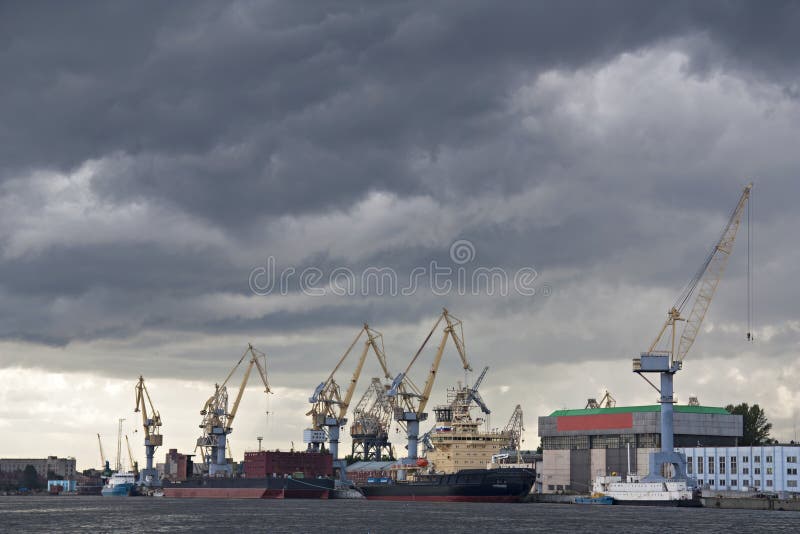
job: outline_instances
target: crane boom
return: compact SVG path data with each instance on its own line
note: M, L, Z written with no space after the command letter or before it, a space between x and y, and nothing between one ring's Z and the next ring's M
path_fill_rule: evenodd
M233 422L238 411L239 405L251 373L253 368L256 367L265 389L266 394L271 393L265 368L261 364L259 360L260 357L266 358L265 354L254 348L252 344L248 344L248 348L239 363L243 361L244 357L249 353L251 357L246 370L235 399L233 407L227 419L226 429L230 431L232 428Z
M448 337L452 338L460 357L464 369L468 371L473 370L467 360L463 338L463 330L461 321L450 315L447 309L443 309L441 317L444 319L447 325L444 330L444 334L438 348L427 379L421 395L418 407L416 411L418 415L424 412L431 393ZM459 327L460 333L456 331L456 327Z
M745 206L749 198L752 187L752 183L746 186L723 231L719 240L710 253L703 267L702 273L695 285L698 289L697 296L688 317L679 341L676 359L682 361L695 341L701 325L722 276L731 254L738 229L740 225Z

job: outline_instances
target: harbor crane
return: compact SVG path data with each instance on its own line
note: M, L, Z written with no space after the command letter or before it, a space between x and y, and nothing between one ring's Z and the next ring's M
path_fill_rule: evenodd
M149 392L146 387L144 378L141 375L135 387L135 413L141 413L142 419L142 425L144 433L144 443L146 455L146 464L144 469L140 473L139 483L148 486L159 485L159 480L157 471L154 467L154 454L156 448L163 445L163 436L160 432L162 421L159 413L155 408L151 399Z
M505 449L511 451L515 451L517 456L517 462L521 464L521 454L522 432L524 432L523 413L521 405L517 404L506 426L502 432L504 436L507 436L508 441Z
M371 348L377 358L386 378L391 380L391 375L387 366L382 334L372 329L365 323L353 341L338 362L325 381L319 384L309 399L312 406L306 415L311 416L312 427L304 431L304 442L308 444L308 450L317 451L323 448L327 437L334 462L338 461L338 451L340 428L347 423L346 415L368 353ZM340 386L335 380L335 375L363 336L364 343L348 386L343 395Z
M215 392L205 403L200 413L204 417L200 427L204 432L197 441L197 447L201 448L204 460L208 466L209 477L232 476L232 466L227 462L226 453L226 446L227 436L233 431L233 423L239 408L240 402L253 368L256 368L263 384L267 395L271 393L266 370L266 355L248 344L248 348L221 384L215 384ZM227 385L232 376L249 355L250 358L232 408L228 412L228 398Z
M684 359L695 341L731 254L736 236L752 187L752 183L745 187L718 240L695 275L684 288L667 314L667 318L648 350L633 360L633 371L641 376L660 394L661 414L661 451L650 455L650 473L645 481L658 481L670 478L688 479L685 470L685 458L674 450L673 411L673 377L682 367ZM660 388L646 377L644 373L658 373L660 377ZM693 298L693 302L687 317L682 314ZM685 323L679 335L678 326L681 322Z
M110 461L106 456L102 444L101 437L99 433L97 433L98 443L100 452L102 469L102 476L110 477L112 473L110 465Z
M102 444L101 437L99 433L97 433L97 436L99 448L101 459L101 466L105 467L107 463Z
M367 461L379 461L383 459L393 457L392 445L389 441L389 433L393 412L392 400L386 395L389 385L385 385L379 377L373 377L370 385L353 410L353 422L350 428L352 442L351 453L352 458Z
M115 472L121 472L122 468L122 446L123 424L126 418L119 418L118 421L117 446L115 468Z
M128 437L126 433L125 438L128 454L130 472L136 474L138 473L138 462L135 461L133 455Z
M612 408L616 406L616 399L606 390L604 395L599 402L595 398L591 398L587 399L587 403L584 409Z
M473 371L467 359L461 321L455 317L445 308L404 371L396 376L387 395L394 398L394 417L401 425L405 424L407 435L407 465L416 464L418 452L419 426L420 422L427 420L428 415L425 411L441 361L448 338L452 338L461 359L462 364L465 371ZM437 329L444 322L443 336L437 350L429 371L424 387L420 389L413 383L408 375L418 358ZM397 476L404 476L402 469Z

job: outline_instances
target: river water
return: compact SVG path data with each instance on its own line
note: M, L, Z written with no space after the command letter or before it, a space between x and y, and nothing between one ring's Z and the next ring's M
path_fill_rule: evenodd
M149 498L108 498L98 497L45 496L39 497L0 497L0 532L200 532L204 531L229 532L317 532L390 533L397 532L432 533L461 532L615 532L658 533L681 532L701 533L718 532L800 532L800 512L760 511L613 506L589 506L545 504L420 503L327 500L224 500Z

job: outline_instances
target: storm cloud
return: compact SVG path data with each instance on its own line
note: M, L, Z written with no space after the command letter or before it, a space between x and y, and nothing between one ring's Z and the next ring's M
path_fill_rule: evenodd
M325 377L364 320L385 334L391 367L403 368L443 305L463 319L473 367L492 366L483 396L503 415L520 402L530 418L559 407L575 407L608 386L621 403L651 403L652 392L629 372L630 358L649 345L675 296L706 255L746 182L753 181L750 253L753 262L756 344L745 344L747 232L744 228L703 330L676 385L680 399L696 393L703 403L760 402L774 418L777 437L792 439L800 373L796 235L800 222L797 141L800 137L800 6L795 2L558 2L82 2L3 2L0 9L0 369L24 387L42 380L94 403L103 395L127 401L125 386L140 374L198 393L223 376L249 340L270 355L272 382L283 390L284 428L303 428L304 393ZM535 295L436 294L425 279L411 295L306 295L296 283L284 294L258 295L251 289L251 274L273 257L279 270L391 268L402 282L433 262L456 269L449 246L467 239L475 249L465 268L535 269ZM21 415L35 421L45 417L11 390L1 397L0 426ZM71 429L88 435L118 417L111 404ZM447 356L439 390L461 378L457 358ZM195 417L176 397L160 411ZM282 434L279 425L270 446L283 446L298 435ZM93 446L88 439L74 451L82 455ZM190 424L175 439L190 439Z

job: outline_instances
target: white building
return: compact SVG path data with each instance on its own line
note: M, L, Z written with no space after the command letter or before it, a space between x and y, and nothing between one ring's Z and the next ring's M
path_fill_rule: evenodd
M798 474L800 451L800 445L791 444L787 445L675 448L687 456L687 470L689 475L697 479L701 486L716 490L740 491L787 492L800 492L800 478Z

